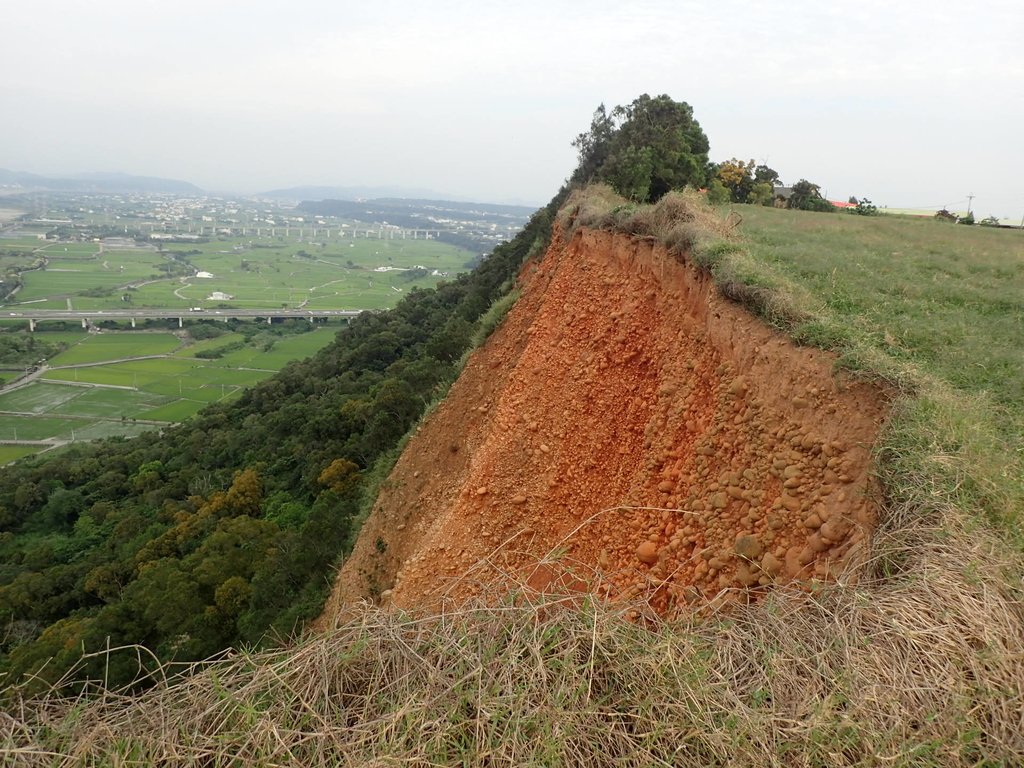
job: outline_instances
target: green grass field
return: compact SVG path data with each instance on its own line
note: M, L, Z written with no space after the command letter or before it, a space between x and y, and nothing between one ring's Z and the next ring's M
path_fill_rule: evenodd
M837 351L841 368L888 382L901 397L879 449L879 472L891 497L903 504L933 507L939 498L969 520L983 520L1019 551L1024 549L1024 299L1024 237L1020 231L954 225L934 220L884 216L861 217L739 206L741 242L698 246L697 259L710 267L718 283L745 284L768 292L769 300L754 299L751 307L801 342Z
M1024 237L1022 233L991 228L956 226L934 221L847 216L809 217L799 212L744 207L744 231L750 239L753 258L820 297L837 322L897 358L918 366L962 389L989 393L1000 404L1020 412L1024 403L1024 371L1020 346L1024 335Z
M181 346L181 341L172 334L164 333L134 332L136 333L110 333L84 336L70 347L49 361L50 366L59 366L76 365L149 355L168 354Z
M47 362L50 366L42 380L0 395L0 435L0 440L92 439L114 435L131 435L160 425L133 421L175 423L191 417L209 403L236 398L246 388L272 375L291 360L308 357L332 340L339 326L328 324L303 333L287 335L260 334L249 344L214 359L194 358L195 353L245 342L244 334L230 332L219 337L186 344L173 334L134 331L92 334L70 332L40 333L44 336L67 341L74 345ZM162 357L112 362L124 358L136 358L151 355Z
M39 452L39 448L33 446L11 445L0 445L0 465L7 464L27 456L33 455Z
M100 250L98 244L91 243L67 242L56 242L47 244L42 250L47 256L52 256L58 258L62 256L74 257L75 256L95 256Z

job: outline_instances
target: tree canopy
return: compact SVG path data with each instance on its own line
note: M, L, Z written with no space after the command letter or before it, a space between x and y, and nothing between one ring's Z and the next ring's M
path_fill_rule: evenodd
M777 172L765 164L756 164L753 159L745 162L736 158L732 158L714 167L714 177L709 187L709 197L716 181L728 192L729 200L736 203L748 203L758 205L771 205L774 201L774 189L780 178ZM720 196L720 192L715 188L716 194Z
M788 207L794 209L829 212L834 210L834 206L822 196L819 185L811 183L805 179L801 179L792 186L792 194L788 202Z
M595 111L589 131L579 135L573 143L579 153L579 164L571 179L571 184L580 185L595 181L606 182L625 197L640 202L654 202L670 191L687 185L702 186L707 180L709 142L687 103L674 101L667 95L652 97L644 93L629 105L616 107L608 112L603 104Z

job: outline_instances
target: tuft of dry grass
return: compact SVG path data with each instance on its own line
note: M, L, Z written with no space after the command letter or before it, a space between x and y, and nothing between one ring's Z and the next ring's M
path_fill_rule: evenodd
M700 244L713 240L732 238L734 229L739 222L739 217L720 218L703 200L703 196L693 190L671 191L652 206L632 203L616 194L608 185L593 185L572 193L559 214L559 222L565 235L581 227L609 230L635 237L652 238L662 243L674 256L684 256Z

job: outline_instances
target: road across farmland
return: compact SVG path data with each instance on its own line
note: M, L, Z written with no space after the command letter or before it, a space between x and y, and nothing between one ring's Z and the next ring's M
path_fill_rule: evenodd
M191 309L187 311L171 309L116 309L85 311L79 310L30 310L12 311L0 316L10 319L25 319L29 321L31 330L35 330L35 323L46 320L78 320L87 328L91 323L104 320L131 320L133 327L137 320L154 319L177 319L181 325L185 317L199 319L266 319L269 324L273 319L296 318L307 319L311 322L319 318L338 318L349 320L367 310L352 310L270 309Z

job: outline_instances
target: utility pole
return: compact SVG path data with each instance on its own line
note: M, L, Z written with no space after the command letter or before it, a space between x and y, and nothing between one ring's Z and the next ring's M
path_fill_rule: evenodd
M971 213L971 207L973 199L976 196L972 194L967 195L969 203L967 215L969 216Z

